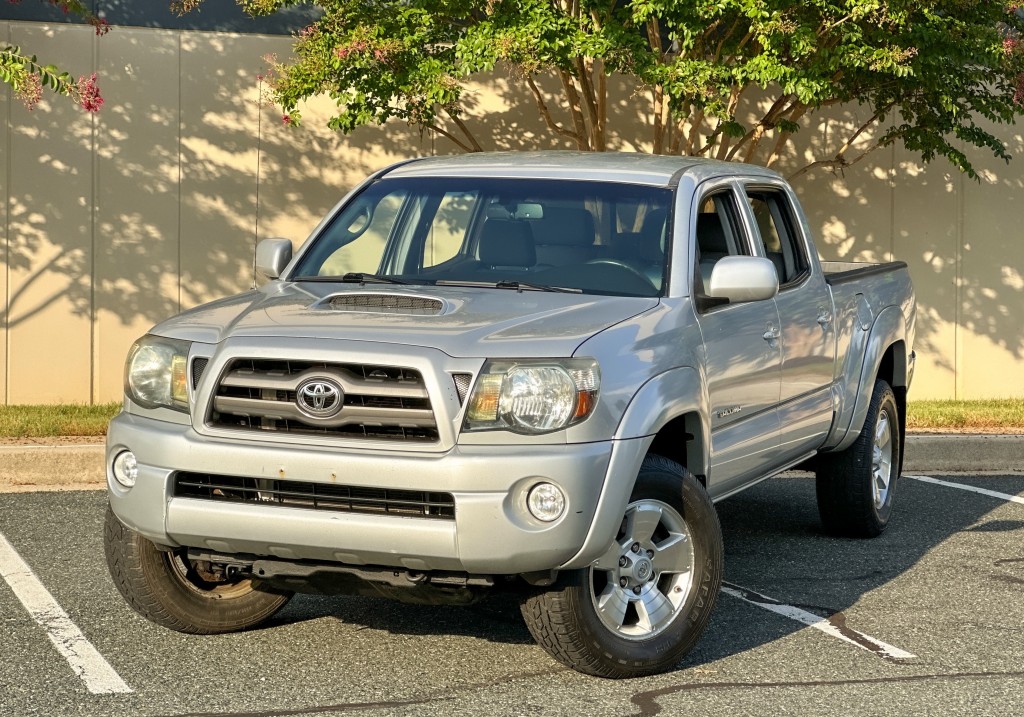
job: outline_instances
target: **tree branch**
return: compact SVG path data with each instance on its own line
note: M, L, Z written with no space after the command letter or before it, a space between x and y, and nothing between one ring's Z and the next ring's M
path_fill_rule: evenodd
M597 59L595 62L595 71L597 75L597 125L596 132L600 142L600 147L603 152L607 147L607 76L603 59Z
M749 163L767 129L773 127L775 122L793 96L786 93L777 99L761 119L740 139L726 156L726 160L732 160L736 153L747 144L751 144L744 161Z
M472 152L482 152L483 148L476 139L463 120L446 107L445 112L452 120L460 130L468 141Z
M559 76L568 101L574 126L576 131L575 133L579 150L591 150L588 140L586 124L581 107L581 101L579 93L575 86L571 76L564 70L558 70Z
M422 125L426 129L433 131L445 137L454 143L463 151L469 153L474 152L473 148L465 143L455 136L432 122Z
M578 135L562 126L555 121L547 105L539 88L531 75L526 75L527 83L533 94L541 115L549 129L557 134L571 139L578 143L579 139Z
M791 182L808 172L819 167L831 167L834 169L844 169L854 165L861 161L867 156L876 150L891 143L891 141L883 144L880 140L852 160L847 160L843 157L838 155L828 160L818 160L807 165L791 175L787 179Z
M793 133L788 131L780 133L772 150L766 162L766 167L771 167L775 160L778 156L782 148L791 137ZM808 107L802 103L799 103L787 119L793 122L797 122L806 112Z
M591 145L598 151L604 151L603 143L597 135L598 117L597 101L594 87L591 81L590 72L583 57L576 57L576 65L583 99L583 103L590 121L591 137Z
M701 109L696 111L695 115L691 120L691 127L686 141L685 154L689 156L693 155L696 144L699 137L699 130L705 119L705 111Z

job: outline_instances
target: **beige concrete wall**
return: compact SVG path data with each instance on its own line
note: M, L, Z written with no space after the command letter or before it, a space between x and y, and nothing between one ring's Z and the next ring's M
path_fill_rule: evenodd
M0 36L82 74L97 70L106 104L98 116L88 115L65 101L48 99L30 114L6 92L0 92L0 188L3 247L1 254L0 403L109 401L120 398L122 361L129 344L155 322L178 311L252 286L252 251L258 238L285 235L298 243L344 192L370 171L407 157L454 151L454 145L395 123L342 137L323 127L330 103L318 101L303 109L304 126L283 127L278 110L260 105L257 79L264 53L288 54L290 38L118 27L106 37L96 38L90 28L3 22ZM975 184L941 161L925 168L906 152L888 147L842 175L819 171L796 182L825 259L907 260L916 284L920 308L916 398L1024 396L1024 138L1019 127L999 131L1018 159L1009 165L973 154L984 180ZM493 139L488 150L563 146L548 136L527 94L502 75L474 86L469 124ZM619 85L610 105L614 149L644 150L651 131L628 88ZM808 127L778 168L786 173L817 149L837 146L858 112L844 109Z
M860 164L836 174L825 171L805 175L794 183L818 237L819 250L824 259L878 261L897 259L907 262L915 286L919 310L917 339L918 369L912 396L919 398L991 398L1024 396L1024 127L1000 127L992 131L1002 138L1014 159L1009 165L981 151L963 147L982 179L975 182L941 159L927 165L899 146L880 149ZM833 147L858 125L856 112L840 111L818 121L800 141L799 147ZM793 153L777 168L784 173L798 165Z

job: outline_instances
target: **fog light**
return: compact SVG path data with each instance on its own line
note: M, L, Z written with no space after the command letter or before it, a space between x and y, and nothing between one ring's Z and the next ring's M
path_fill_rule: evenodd
M116 456L112 465L112 471L115 478L121 485L127 488L131 488L135 485L138 475L138 466L136 458L132 452L128 451L123 451Z
M527 505L530 512L535 518L544 522L550 522L559 518L565 510L566 500L562 491L556 486L550 483L539 483L530 490L527 499Z

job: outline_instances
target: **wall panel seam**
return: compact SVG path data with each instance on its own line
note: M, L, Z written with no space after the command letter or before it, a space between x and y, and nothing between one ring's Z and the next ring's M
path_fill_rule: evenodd
M182 163L183 105L182 76L183 72L182 63L182 45L183 31L177 31L177 100L178 120L176 148L177 152L177 215L175 231L176 241L177 296L177 312L182 311L182 186L183 182Z
M3 381L4 385L3 404L8 406L10 393L10 336L9 325L11 273L10 268L10 229L12 166L11 156L12 138L12 113L13 93L9 86L5 84L5 91L7 95L4 129L6 136L7 156L5 160L5 190L3 199L5 203L4 260L4 283L3 338L4 370ZM11 25L8 21L6 25L6 35L5 40L8 45L12 44L11 33Z
M97 272L96 268L97 252L97 227L99 220L99 188L100 174L98 157L99 153L99 121L96 113L91 113L91 150L92 198L90 215L91 219L90 232L90 270L89 303L90 344L89 399L90 404L97 404L97 389L99 365L97 333L99 329L97 318L97 295L96 290ZM95 74L99 71L99 37L94 35L92 39L92 69Z

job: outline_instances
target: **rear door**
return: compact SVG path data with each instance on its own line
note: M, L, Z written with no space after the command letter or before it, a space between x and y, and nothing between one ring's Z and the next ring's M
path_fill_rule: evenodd
M809 253L813 249L795 210L791 196L783 184L745 184L747 206L753 218L756 252L772 260L779 276L780 290L775 300L781 321L781 386L779 417L781 429L780 461L793 460L820 447L831 425L833 404L831 395L835 350L835 333L831 294L822 273L816 270Z
M705 354L706 381L710 406L711 454L708 487L712 497L721 497L763 474L766 466L777 462L779 449L779 427L776 409L780 394L781 338L779 316L773 300L711 306L695 301ZM699 298L717 260L730 255L752 255L754 249L746 224L737 185L733 181L701 186L693 222L695 257L695 293Z

